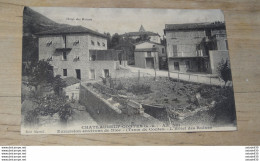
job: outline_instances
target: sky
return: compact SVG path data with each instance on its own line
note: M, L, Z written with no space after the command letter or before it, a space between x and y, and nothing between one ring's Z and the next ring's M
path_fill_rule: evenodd
M96 31L101 32L99 33L109 32L111 35L115 33L122 34L128 32L137 32L142 24L146 31L151 31L157 33L161 36L163 36L163 30L166 24L171 24L194 23L205 22L224 21L224 16L221 10L191 10L161 9L143 9L113 8L78 8L56 7L31 7L34 11L38 12L52 20L59 23L74 25L80 25Z

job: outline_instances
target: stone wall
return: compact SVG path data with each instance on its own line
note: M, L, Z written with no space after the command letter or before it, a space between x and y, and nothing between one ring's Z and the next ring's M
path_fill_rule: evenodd
M86 109L90 114L93 119L100 125L107 125L111 124L118 125L132 125L130 124L142 125L147 124L145 125L151 124L155 125L159 123L160 123L160 121L145 113L143 114L127 114L125 113L117 107L112 105L108 100L104 98L99 94L95 92L89 87L83 84L80 87L80 95L79 100L80 104L86 107Z

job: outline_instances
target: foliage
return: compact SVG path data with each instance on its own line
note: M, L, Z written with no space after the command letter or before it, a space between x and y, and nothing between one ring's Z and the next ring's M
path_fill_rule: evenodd
M115 89L118 90L123 90L124 88L123 83L122 85L121 81L116 85Z
M140 37L136 39L136 43L140 42L141 41L149 41L151 37L150 37L146 34L142 34L139 36Z
M134 84L130 86L127 91L129 92L133 92L131 93L138 95L151 93L152 91L151 92L151 87L150 85L140 84Z
M116 33L112 36L111 40L111 44L110 47L112 48L119 44L121 39L121 36L117 33Z
M63 122L67 122L70 117L71 117L72 113L73 113L72 108L69 104L66 104L60 108L59 113L60 120Z
M65 95L61 95L49 94L49 95L32 98L32 101L36 103L37 105L37 107L33 110L27 112L25 116L25 123L35 124L38 123L39 119L39 116L52 116L56 113L58 113L61 121L63 122L67 122L67 121L70 117L72 114L72 108L67 101L67 97Z
M215 116L214 119L215 122L220 123L231 123L235 124L236 122L235 102L234 97L233 91L232 87L228 87L224 89L220 89L219 94L218 94L213 98L215 99L217 103L215 107L212 109L211 109L210 113Z
M231 70L228 62L227 59L225 63L223 59L222 60L219 64L218 68L217 69L219 77L224 80L225 84L225 86L228 81L232 81Z
M53 89L55 94L58 95L60 95L63 87L66 87L66 82L62 79L60 75L58 75L54 77L53 82L51 85Z
M37 91L38 86L41 85L52 83L53 83L54 79L53 72L49 69L51 69L51 64L50 66L49 61L41 60L35 64L30 66L30 72L28 76L28 85L33 86L34 86Z

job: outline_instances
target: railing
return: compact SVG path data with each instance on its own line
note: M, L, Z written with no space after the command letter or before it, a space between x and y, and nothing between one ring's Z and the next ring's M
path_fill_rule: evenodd
M172 58L177 57L201 57L205 56L203 52L203 50L198 50L195 52L179 52L171 53L170 52L169 57L174 57Z

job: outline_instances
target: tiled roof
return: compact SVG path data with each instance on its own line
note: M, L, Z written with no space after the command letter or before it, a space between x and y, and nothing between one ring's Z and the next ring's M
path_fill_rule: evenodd
M36 35L52 35L69 34L78 34L85 33L94 35L99 36L104 38L108 38L105 35L100 33L84 27L82 26L70 26L68 27L64 27L52 30L43 31L43 32L36 33Z
M135 49L135 52L148 52L146 51L156 52L158 50L155 48L144 48L140 49Z
M76 79L78 78L72 77L67 77L63 79L65 81L66 85L66 86L70 86L75 84L80 83L80 80Z
M148 31L144 31L146 32L129 32L122 35L123 36L138 36L145 35L145 34L149 36L161 36L157 33L152 32Z
M221 28L225 28L225 23L221 22L217 22L219 23L193 23L177 24L167 24L165 25L165 29L164 29L165 31L174 30L183 30L200 29L206 29Z
M148 41L141 41L137 43L133 44L134 45L138 45L146 42L154 44L163 46L163 45L152 41L146 40Z
M108 50L89 50L90 55L96 55L96 61L103 60L112 60L117 61L118 59L118 55L120 52L123 56L124 54L125 53L121 51L123 50L118 50L110 49ZM122 58L123 60L126 58Z

